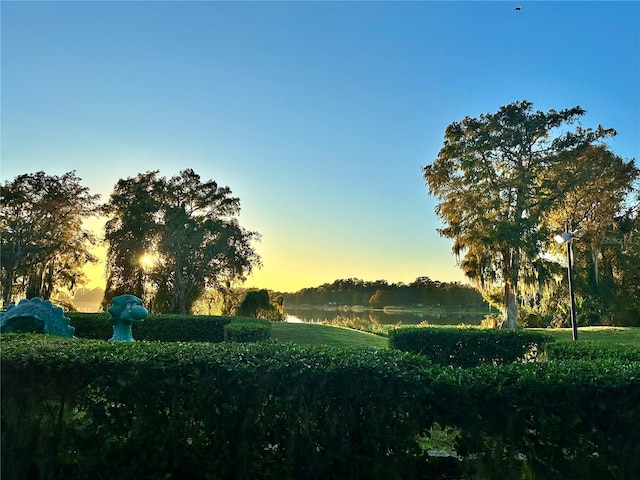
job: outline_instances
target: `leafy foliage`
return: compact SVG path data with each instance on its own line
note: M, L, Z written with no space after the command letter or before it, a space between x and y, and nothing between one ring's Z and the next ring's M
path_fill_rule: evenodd
M475 288L460 284L435 281L427 277L419 277L409 284L397 283L389 283L385 280L367 281L355 278L347 279L339 279L330 284L324 284L317 287L306 288L294 293L285 293L281 294L286 305L324 305L332 303L339 305L368 305L374 307L421 305L425 306L460 307L486 309L487 305L480 294Z
M271 335L271 323L265 320L251 319L252 320L236 321L228 324L224 326L224 341L243 342L256 342L270 339Z
M559 341L547 344L545 347L545 352L548 359L553 360L571 359L589 361L595 361L605 359L613 359L625 362L640 362L640 348L628 345L620 345L582 340L578 342L572 341Z
M197 315L185 316L172 314L160 315L150 315L141 323L134 327L135 339L142 341L180 342L209 342L218 343L225 340L240 341L252 341L265 340L270 337L270 330L268 322L258 320L254 318L244 318L232 316L215 316ZM104 314L69 313L71 324L76 328L75 337L86 339L108 339L112 334L112 328Z
M82 222L96 213L96 202L99 196L89 194L88 189L82 186L75 172L68 172L60 176L48 175L41 171L32 174L23 174L5 183L0 194L0 238L2 302L5 307L20 294L28 298L38 297L47 300L61 288L73 289L84 281L82 269L87 262L95 262L96 258L90 252L90 248L96 241L92 234L82 227Z
M194 304L208 288L227 288L233 282L244 278L260 260L250 243L259 238L258 234L244 229L237 222L240 206L239 199L232 196L229 187L219 187L215 181L203 181L193 170L187 169L168 179L158 176L157 170L119 181L104 211L112 217L106 227L106 238L109 243L109 273L103 307L107 305L112 297L126 290L144 299L154 313L190 313ZM145 265L140 262L142 258L153 259Z
M160 211L158 192L160 179L157 171L150 171L132 178L122 179L117 182L107 204L103 206L103 212L110 217L105 226L105 239L108 245L106 268L107 272L107 281L102 306L104 310L108 308L113 297L129 293L144 299L145 270L141 260L147 252L153 252L158 230L157 224Z
M501 364L534 359L546 344L553 341L552 337L543 333L523 330L511 331L467 328L409 327L403 327L388 331L389 347L404 351L421 354L437 364L464 367Z
M640 321L640 292L636 282L640 265L640 238L638 216L640 209L640 197L634 200L631 196L635 192L640 196L640 191L634 188L634 182L639 178L640 172L634 165L633 160L625 161L612 153L604 145L587 147L559 172L557 181L562 182L564 178L579 179L576 186L559 199L556 208L548 213L546 220L551 231L561 232L567 230L576 233L578 240L571 243L574 262L574 279L579 324L583 325L602 324L633 325ZM548 250L564 259L565 253L553 242L549 242ZM568 298L563 291L560 299Z
M247 291L244 298L236 309L235 314L239 316L259 318L275 321L284 321L283 298L278 295L272 299L269 291L264 289L256 291Z
M597 141L616 134L614 130L599 127L595 130L579 127L569 131L568 126L578 121L585 111L578 106L560 111L533 111L531 101L518 101L502 107L496 114L484 114L477 118L467 117L446 127L444 144L434 162L423 169L430 193L440 199L435 211L445 223L439 234L453 240L453 253L463 257L461 265L466 275L480 287L489 289L496 284L503 287L503 305L506 327L517 329L517 298L524 286L543 282L549 267L541 254L549 234L544 219L566 193L580 187L586 178L569 174L567 168Z
M640 427L640 363L606 359L591 361L564 360L457 369L434 366L424 357L391 350L343 349L266 343L234 344L136 342L132 344L38 336L4 334L0 353L2 386L2 477L9 480L48 476L59 478L183 478L187 479L366 478L375 479L438 478L445 466L423 450L425 439L434 439L434 431L455 432L455 449L463 460L445 464L459 478L470 478L472 473L487 472L486 478L528 478L535 479L632 478L638 468L637 432Z

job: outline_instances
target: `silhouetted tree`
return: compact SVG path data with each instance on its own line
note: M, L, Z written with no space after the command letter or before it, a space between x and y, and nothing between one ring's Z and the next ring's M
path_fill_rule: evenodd
M283 300L281 296L276 296L272 299L269 291L264 289L256 291L248 291L240 304L234 313L239 316L252 317L276 321L284 321Z
M377 289L371 297L369 301L369 305L373 307L383 307L393 304L392 295L388 290L384 289Z
M98 259L89 251L96 241L93 235L82 227L83 221L96 214L98 195L90 195L87 188L80 184L81 179L72 171L59 176L50 175L40 171L33 174L24 174L5 184L0 195L0 236L2 300L5 307L16 295L24 295L28 298L37 297L48 299L59 289L65 287L71 290L84 281L83 268L87 262L94 262Z
M484 114L477 118L468 117L447 127L443 146L434 162L423 169L430 193L440 199L435 212L445 223L445 227L438 230L441 235L453 240L453 253L464 258L459 262L466 275L481 289L488 290L495 284L503 287L504 327L517 328L517 299L521 285L536 280L524 275L536 272L534 264L542 262L542 251L549 233L541 227L543 218L566 193L580 186L581 178L559 174L595 142L616 133L611 129L584 129L579 126L572 130L568 128L586 112L578 106L560 111L533 111L531 102L519 101L500 108L496 114Z
M103 207L103 211L109 218L105 225L105 239L108 245L106 268L107 268L107 280L102 307L105 311L111 304L111 298L125 294L132 294L146 301L150 301L145 291L146 272L142 259L156 250L159 230L158 226L161 204L161 180L158 176L159 171L150 171L131 178L118 180L107 204Z
M193 170L188 169L169 179L157 177L157 172L149 172L132 179L121 180L118 184L124 195L118 194L106 209L111 215L123 213L127 215L126 199L130 190L135 194L130 197L130 205L133 210L124 222L113 217L113 228L106 233L113 254L109 260L114 287L137 289L149 283L153 292L150 307L156 312L189 314L196 300L203 294L206 288L222 288L234 281L242 280L261 261L250 243L260 236L241 227L236 218L240 209L240 200L232 196L229 187L219 187L215 181L203 182ZM138 259L145 253L153 255L156 260L146 268L138 264Z

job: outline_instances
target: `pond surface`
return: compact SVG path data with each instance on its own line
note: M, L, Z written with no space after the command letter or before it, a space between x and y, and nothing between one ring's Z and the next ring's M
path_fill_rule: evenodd
M335 308L285 307L285 313L289 322L321 323L339 323L346 319L357 322L368 322L383 325L394 325L400 323L404 325L412 325L424 322L433 325L457 325L463 323L469 325L479 325L484 318L484 314L471 313L463 311L457 312L402 311L390 310L372 310Z

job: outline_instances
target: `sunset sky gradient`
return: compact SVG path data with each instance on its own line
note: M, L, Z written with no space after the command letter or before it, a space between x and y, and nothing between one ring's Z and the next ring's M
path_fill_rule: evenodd
M187 167L230 188L241 200L240 224L263 235L257 247L265 265L244 284L287 292L349 277L407 283L422 275L443 281L464 281L448 242L437 235L439 224L420 169L435 159L442 145L445 128L455 120L490 112L516 100L530 100L538 110L561 109L579 105L587 110L582 127L614 127L619 135L608 143L624 159L640 157L640 2L106 2L0 2L2 37L1 182L40 170L57 175L74 169L84 184L106 201L117 181L152 169L169 178ZM89 286L103 286L104 278L100 267Z

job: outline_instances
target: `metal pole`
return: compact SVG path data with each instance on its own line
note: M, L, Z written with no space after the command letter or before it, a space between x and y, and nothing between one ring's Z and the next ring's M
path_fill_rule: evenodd
M567 240L567 249L568 271L568 282L570 298L570 311L571 317L572 337L575 342L578 337L575 306L574 290L573 286L572 269L572 239Z

